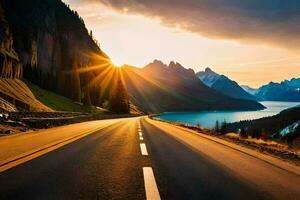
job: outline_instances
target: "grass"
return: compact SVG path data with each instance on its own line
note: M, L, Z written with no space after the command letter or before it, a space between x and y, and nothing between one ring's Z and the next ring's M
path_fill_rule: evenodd
M250 137L250 136L247 138L242 138L238 135L240 134L234 133L228 133L226 134L225 135L225 136L233 139L236 139L248 142L254 144L268 146L274 147L282 149L286 149L288 148L287 146L282 144L275 141L259 139Z
M225 137L236 140L241 142L258 146L262 146L267 148L279 151L287 152L295 154L299 156L300 156L300 151L299 144L295 144L295 141L294 144L291 146L287 146L289 145L278 142L270 140L265 140L261 139L253 138L249 136L248 138L244 138L240 137L240 135L236 133L228 133L224 135L226 136ZM300 141L296 141L298 142Z
M76 112L98 114L108 113L109 112L105 109L97 107L93 107L85 106L81 104L75 102L67 98L57 94L41 88L38 86L26 80L14 79L6 79L0 78L0 91L5 94L29 105L31 109L28 111L37 112L48 112L55 111ZM132 104L130 110L132 114L141 114L137 107Z
M8 79L0 78L0 91L5 94L29 105L30 105L30 111L47 112L53 111L53 110L42 103L35 98L35 96L27 85L22 81L18 79Z
M100 108L90 107L82 105L62 96L58 95L54 93L43 89L33 84L28 81L24 81L26 84L30 89L36 98L45 105L52 109L56 111L79 112L86 113L95 113L100 114L106 111L106 110Z

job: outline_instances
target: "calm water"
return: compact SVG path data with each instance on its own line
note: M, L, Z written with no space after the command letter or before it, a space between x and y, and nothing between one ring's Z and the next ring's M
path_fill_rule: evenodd
M220 122L226 121L227 122L234 122L242 120L256 119L269 116L276 115L281 111L285 109L299 105L300 103L294 102L279 102L265 101L260 103L264 105L267 109L259 111L210 111L182 113L174 112L167 112L157 118L168 121L176 122L180 122L189 124L194 125L200 124L202 126L210 128L214 127L217 120Z

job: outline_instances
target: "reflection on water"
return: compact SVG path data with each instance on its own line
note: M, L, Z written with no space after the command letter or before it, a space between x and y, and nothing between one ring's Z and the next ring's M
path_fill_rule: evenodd
M228 122L234 122L242 120L256 119L269 116L276 115L281 111L288 108L296 106L300 104L300 102L281 102L265 101L261 102L266 108L265 110L257 111L210 111L182 113L174 112L167 112L157 118L168 121L176 122L180 122L189 124L194 125L200 124L202 126L212 128L217 120L221 122L225 121Z

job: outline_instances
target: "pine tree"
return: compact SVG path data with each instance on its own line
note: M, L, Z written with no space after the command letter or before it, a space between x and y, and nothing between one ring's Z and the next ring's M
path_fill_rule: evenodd
M90 81L91 79L90 74L84 74L83 76L84 80L83 78L83 83L81 84L85 85L83 87L83 97L82 101L84 105L90 106L92 105L91 101L90 90Z
M219 121L217 119L215 126L215 132L217 132L218 133L220 129L219 126Z
M116 88L112 95L111 94L110 103L111 111L115 112L116 113L129 113L130 109L130 102L127 93L126 89L123 84L120 78L117 83Z
M94 41L93 33L91 29L89 34L90 36Z
M248 136L248 135L245 129L243 128L241 128L240 133L240 137L243 138L247 138Z
M265 128L264 127L261 131L261 137L263 140L267 140L268 138L268 134Z
M227 132L227 125L226 121L224 121L221 126L220 131L221 134L226 134Z

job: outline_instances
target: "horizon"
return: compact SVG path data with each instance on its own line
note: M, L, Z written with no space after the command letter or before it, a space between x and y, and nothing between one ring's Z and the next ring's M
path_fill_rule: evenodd
M247 85L256 88L271 82L279 82L293 78L300 77L300 56L298 56L299 50L295 47L289 48L290 43L284 42L290 38L282 40L274 38L267 42L253 34L244 39L220 35L214 36L210 36L197 30L195 31L184 28L182 24L167 23L167 16L152 15L152 13L141 13L135 9L134 5L114 5L112 1L91 0L64 0L70 7L78 12L83 18L88 29L93 31L93 35L100 43L101 48L107 53L116 65L122 65L127 64L141 68L156 59L166 63L173 61L180 63L186 68L192 68L195 72L202 71L208 66L220 74L224 74L241 85ZM179 7L178 9L184 12L185 10ZM274 26L274 31L279 27ZM166 6L169 2L166 0ZM153 5L157 6L153 1Z

